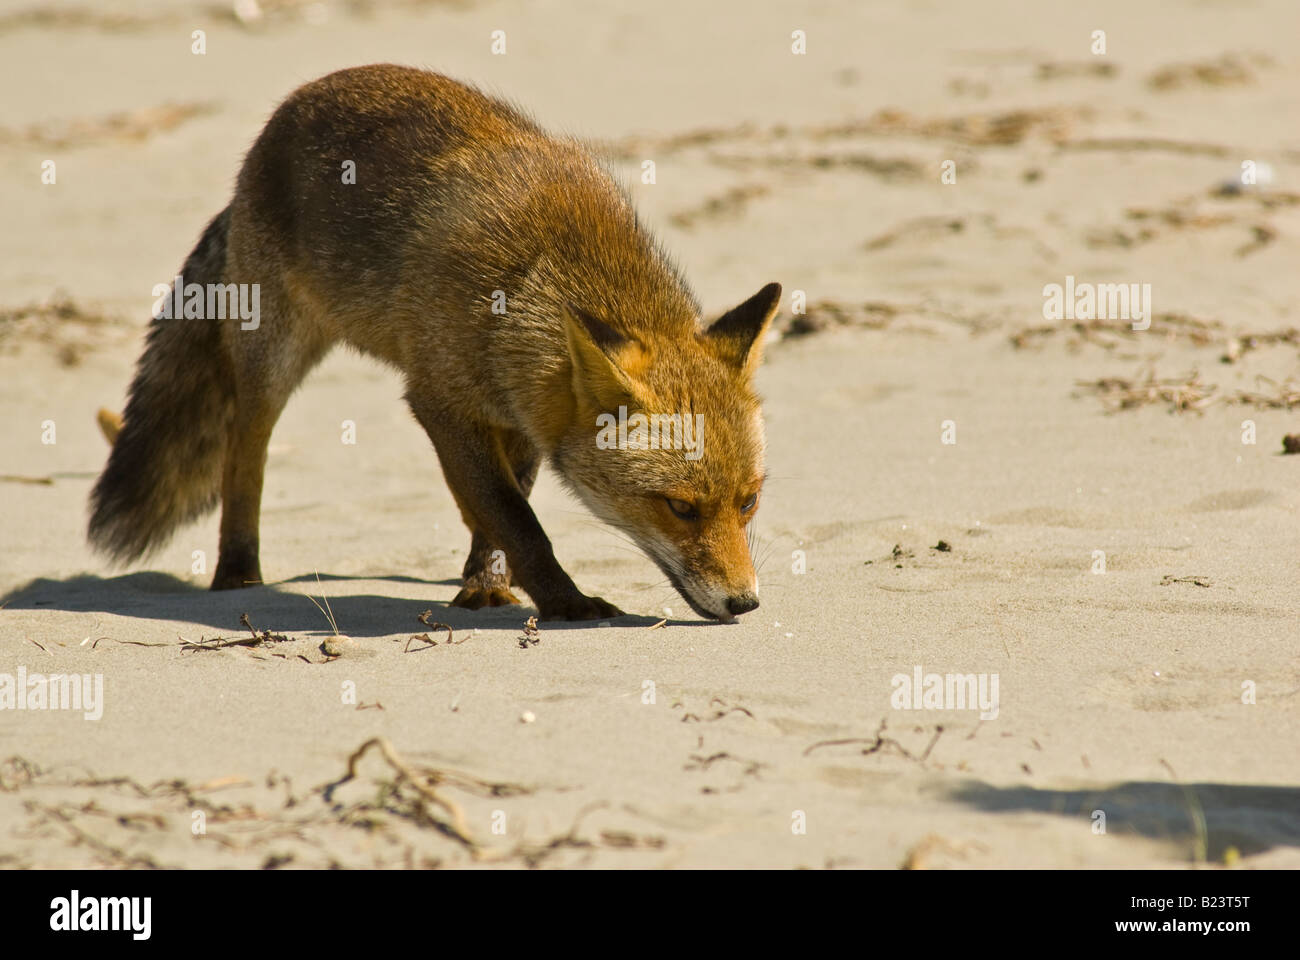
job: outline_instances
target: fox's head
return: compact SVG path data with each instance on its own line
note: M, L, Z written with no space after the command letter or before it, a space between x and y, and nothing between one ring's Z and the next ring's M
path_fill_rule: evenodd
M773 282L711 324L672 337L656 334L630 338L578 306L569 306L565 321L576 415L554 455L562 476L595 515L625 533L660 567L691 607L700 615L725 621L758 607L757 584L746 531L758 508L765 476L765 438L759 403L751 383L759 363L763 340L780 301L781 287Z

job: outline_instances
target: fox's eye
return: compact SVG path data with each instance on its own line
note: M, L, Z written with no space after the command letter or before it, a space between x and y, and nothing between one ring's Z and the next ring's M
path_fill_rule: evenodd
M674 514L683 519L694 519L697 515L695 507L689 503L672 498L665 498L670 509Z
M755 508L758 498L758 494L755 493L742 505L741 510L742 513L749 513Z

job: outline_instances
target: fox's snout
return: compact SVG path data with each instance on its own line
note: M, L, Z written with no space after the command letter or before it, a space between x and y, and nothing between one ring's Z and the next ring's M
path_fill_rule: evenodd
M752 611L760 606L756 586L749 587L731 592L707 589L701 590L697 587L693 592L689 586L680 591L696 611L702 615L718 620L728 622L741 615ZM707 601L700 597L701 593L708 594Z
M759 606L759 601L755 593L751 591L750 591L728 597L726 603L728 612L734 616L750 612Z
M737 616L750 612L759 606L756 585L731 591L720 589L698 581L694 582L687 580L677 584L679 592L699 615L730 623Z
M669 562L665 562L660 551L651 552L680 593L696 613L709 618L726 622L759 607L757 579L742 527L734 531L734 536L722 538L722 542L710 537L691 538L668 545Z

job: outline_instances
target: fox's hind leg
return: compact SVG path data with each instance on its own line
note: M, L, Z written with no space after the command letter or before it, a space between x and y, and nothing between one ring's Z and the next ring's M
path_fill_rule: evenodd
M260 316L257 328L246 330L234 322L223 328L224 345L232 361L237 409L228 431L222 488L219 559L211 587L215 591L261 584L259 545L260 506L268 444L274 427L288 399L306 375L324 357L329 345L316 325L296 315L282 292L263 282L260 288Z
M504 550L490 541L484 532L475 528L472 532L470 553L463 571L463 587L452 601L452 605L468 609L520 603L509 587L518 582L512 576ZM540 454L527 438L513 431L497 431L505 457L525 498L530 495L540 464Z

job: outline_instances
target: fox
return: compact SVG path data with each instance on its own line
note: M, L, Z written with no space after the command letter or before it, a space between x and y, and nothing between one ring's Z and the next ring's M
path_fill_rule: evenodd
M88 541L118 564L136 561L163 547L177 529L220 506L219 550L212 591L261 584L260 509L270 435L291 394L333 347L344 344L398 371L406 404L429 439L472 541L453 606L470 609L521 603L511 587L526 591L542 620L577 621L622 616L616 605L582 592L561 566L528 498L543 463L597 519L628 535L700 617L727 623L759 606L750 535L766 478L764 422L753 381L782 291L774 282L707 324L696 297L602 159L580 140L549 135L518 107L435 72L386 63L345 69L303 85L279 104L244 158L230 203L210 221L174 283L186 293L184 315L156 306L106 464L90 495ZM192 284L201 290L255 290L256 316L188 301ZM654 416L670 436L679 421L700 424L690 444L647 442L643 421Z

